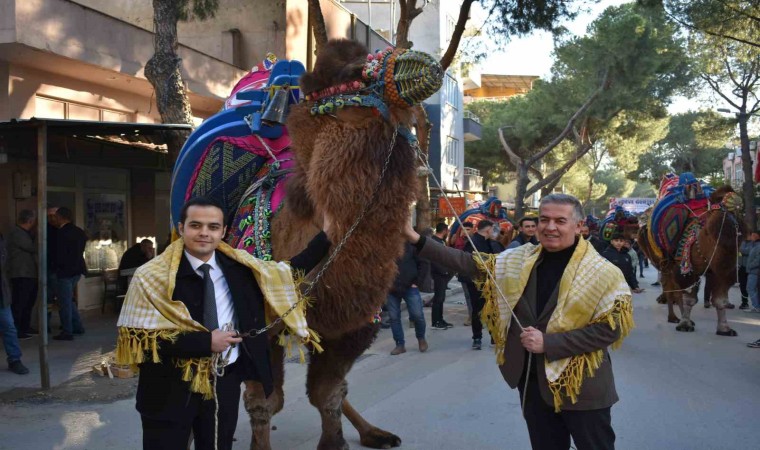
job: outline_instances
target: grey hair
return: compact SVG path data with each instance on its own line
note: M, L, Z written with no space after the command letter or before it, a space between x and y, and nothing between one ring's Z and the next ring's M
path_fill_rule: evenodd
M35 219L36 215L37 214L33 211L28 209L23 209L19 211L18 216L18 223L23 224L29 223Z
M539 208L539 215L540 213L541 207L547 204L552 204L571 205L573 208L573 217L579 222L583 220L584 216L583 208L581 202L574 196L568 194L558 193L553 193L543 197L540 201Z

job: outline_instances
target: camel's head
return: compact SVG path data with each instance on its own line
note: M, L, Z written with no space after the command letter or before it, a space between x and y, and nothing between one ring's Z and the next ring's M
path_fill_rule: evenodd
M737 194L731 186L726 185L718 188L710 195L709 199L710 205L718 205L726 210L738 215L743 208L743 200L739 194Z
M374 108L388 120L394 109L405 109L420 103L438 91L441 87L444 73L439 63L426 53L405 49L394 49L390 47L371 55L364 46L354 41L342 40L333 40L321 49L313 71L304 75L301 80L301 87L312 115L331 115L348 106Z

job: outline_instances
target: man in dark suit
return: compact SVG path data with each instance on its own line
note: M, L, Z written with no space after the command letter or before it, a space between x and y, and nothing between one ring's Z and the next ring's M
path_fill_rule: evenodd
M481 350L482 346L482 334L483 326L480 316L485 303L481 290L477 287L474 281L461 272L459 272L461 277L467 279L463 283L469 293L472 307L471 316L472 340L473 338L472 349L477 350ZM492 254L494 251L489 240L494 223L486 219L479 221L476 227L476 233L471 234L471 239L472 243L468 240L464 247L463 251L469 253L473 253L476 248L479 253L486 254Z
M162 340L157 347L161 363L147 362L140 364L140 375L136 397L136 408L141 414L143 433L143 449L148 450L185 450L192 430L196 450L214 449L214 437L216 433L219 450L230 450L237 422L242 380L254 380L261 383L267 396L273 391L273 380L269 362L269 341L266 333L253 337L239 338L237 331L222 331L227 323L237 330L261 329L266 325L263 293L250 268L239 263L217 250L226 230L222 208L210 199L194 198L184 205L178 227L185 248L177 270L172 298L183 302L193 320L212 331L194 331L181 333L174 341ZM174 359L210 357L215 352L230 357L223 376L218 377L216 383L217 415L215 400L204 400L202 394L191 392L190 383L183 380L182 369L174 365ZM322 231L310 243L306 250L291 260L291 267L308 272L324 257L331 243ZM215 433L215 420L219 429ZM209 292L213 301L210 305Z
M454 326L443 319L443 304L445 300L447 286L452 277L448 270L442 266L431 260L431 270L434 286L434 295L431 301L432 305L432 329L437 330L445 330ZM448 233L448 226L443 222L436 224L435 233L430 238L442 245L445 245L445 241Z
M600 257L580 235L580 225L583 215L580 202L574 197L563 194L552 194L542 199L539 211L538 235L541 246L536 250L523 247L499 254L494 271L499 284L521 325L507 314L506 337L499 367L505 380L511 388L519 389L532 446L536 450L568 450L571 436L578 450L614 449L615 435L611 425L611 406L618 400L607 346L619 342L633 325L630 293L619 270ZM458 272L481 278L485 277L471 256L426 240L409 228L404 231L408 239L420 249L420 255ZM599 358L596 370L588 364L568 384L576 384L575 399L568 397L566 389L557 387L557 380L570 380L562 376L573 372L571 364L565 365L558 378L548 379L549 368L566 361L583 362L589 354ZM556 313L568 320L585 308L586 318L575 320L584 323L561 331L547 332ZM570 275L563 291L559 283L567 269ZM506 288L507 283L519 283L518 288L513 292ZM597 308L606 311L602 317L594 315ZM563 298L562 309L558 308L559 297ZM516 281L526 276L524 282Z
M73 340L73 334L83 334L84 330L77 306L74 302L74 294L78 281L86 272L86 267L83 255L87 240L85 232L80 228L73 224L73 212L68 208L62 207L57 209L55 216L59 227L56 233L53 271L55 275L55 291L58 298L60 318L62 329L61 333L53 337L54 340L69 341Z

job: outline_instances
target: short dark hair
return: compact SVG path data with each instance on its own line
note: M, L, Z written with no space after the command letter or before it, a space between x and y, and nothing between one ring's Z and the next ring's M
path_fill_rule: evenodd
M56 215L65 220L71 222L73 219L73 213L70 208L65 207L61 207L56 210Z
M530 221L534 222L534 224L538 225L538 218L534 216L525 216L521 218L520 218L518 222L518 226L521 227L522 227L524 221Z
M473 223L469 221L466 221L461 225L465 228L471 228L473 227Z
M23 209L19 211L18 216L18 223L23 224L29 223L34 220L36 216L35 212L29 209Z
M189 207L193 206L206 207L214 207L219 209L222 213L222 224L223 226L225 221L224 214L224 209L221 204L217 201L213 199L205 197L194 197L187 201L183 206L180 213L180 223L184 224L187 218L187 212Z
M494 223L492 221L484 219L479 222L478 221L477 230L480 231L486 228L494 225Z
M438 233L439 233L443 231L447 231L448 229L448 227L446 223L441 222L437 224L436 223L435 232Z

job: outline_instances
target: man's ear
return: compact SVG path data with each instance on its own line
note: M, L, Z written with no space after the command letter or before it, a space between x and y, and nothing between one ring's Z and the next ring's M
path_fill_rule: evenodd
M227 233L227 226L225 226L227 225L223 226L223 230L222 237L223 241Z
M182 222L179 222L177 223L179 235L182 236L184 231L184 227Z

